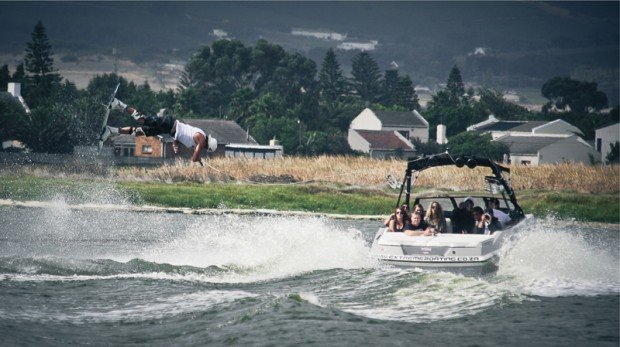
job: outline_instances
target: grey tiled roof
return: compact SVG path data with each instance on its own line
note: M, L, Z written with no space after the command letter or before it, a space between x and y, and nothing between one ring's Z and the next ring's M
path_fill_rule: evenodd
M529 154L533 155L537 154L539 150L551 144L555 143L559 141L566 140L566 137L554 137L532 136L509 136L511 135L499 138L495 141L506 144L510 149L510 153L517 154Z
M511 131L520 132L532 132L533 129L539 126L550 123L546 121L528 121L523 124L518 126L511 129Z
M258 144L250 135L249 140L247 137L246 131L239 126L236 122L230 120L212 119L187 119L181 121L187 124L200 128L208 135L210 134L217 139L218 143L223 144L237 143L252 144Z
M377 110L372 110L375 114L382 122L382 126L401 127L426 127L427 125L418 117L412 112L381 111Z
M545 121L500 121L475 129L478 131L510 131L527 132L531 132L533 128L549 123Z

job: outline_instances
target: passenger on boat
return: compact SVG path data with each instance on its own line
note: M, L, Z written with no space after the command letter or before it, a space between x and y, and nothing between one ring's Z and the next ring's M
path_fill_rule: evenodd
M491 213L495 218L498 222L500 226L504 226L510 222L511 220L510 216L499 209L499 200L496 198L492 198L487 201L487 211Z
M390 220L389 223L389 230L392 232L402 232L409 229L411 225L408 220L404 217L405 213L403 212L402 208L397 208L395 211L394 215L394 219Z
M475 234L482 234L489 235L498 229L492 220L492 215L484 212L484 211L480 206L476 206L473 210L473 214L475 222L474 231Z
M400 209L403 213L403 218L404 218L406 222L411 223L411 218L408 212L408 206L407 204L403 204ZM387 217L387 218L384 223L385 227L389 227L390 221L395 220L393 219L397 216L396 215L395 213Z
M428 232L429 228L427 223L423 220L423 216L420 213L414 212L411 218L412 221L407 230L405 230L405 234L409 236L419 236L424 235Z
M412 213L417 212L421 214L423 217L426 214L422 205L422 204L417 203L419 204L415 204L413 208Z
M446 220L444 216L442 207L437 201L433 201L429 207L424 220L430 228L434 228L435 232L444 233L447 231L447 225Z
M453 211L452 214L453 233L472 233L475 223L471 211L470 204L466 201L462 201L464 202L459 203L458 208Z

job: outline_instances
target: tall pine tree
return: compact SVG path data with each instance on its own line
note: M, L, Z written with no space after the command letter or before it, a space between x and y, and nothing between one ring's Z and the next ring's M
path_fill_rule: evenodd
M372 103L378 100L380 93L380 81L381 77L380 70L376 61L366 52L364 50L352 58L352 64L353 86L362 100Z
M32 41L27 44L24 61L26 71L30 74L29 78L31 80L26 89L27 95L36 102L43 98L50 96L54 87L58 85L61 80L60 75L56 73L53 64L53 54L51 50L51 45L48 39L45 28L42 22L38 21L31 34Z
M399 77L398 79L394 94L394 104L403 107L408 110L420 109L419 100L417 95L414 90L413 83L409 75L405 75L407 76Z
M385 71L384 78L382 82L382 91L381 102L383 105L388 107L394 105L394 95L396 91L399 78L398 71L397 69L391 69Z
M457 105L461 104L461 101L465 93L465 89L463 81L461 75L460 71L456 65L452 69L449 75L446 88L450 101L453 105Z
M336 57L334 50L330 48L326 53L321 65L321 69L319 73L319 84L322 95L325 99L332 102L337 100L347 92L347 83Z
M23 83L21 84L25 83L26 77L26 75L24 67L24 63L22 62L17 66L15 71L12 76L11 79L12 82Z

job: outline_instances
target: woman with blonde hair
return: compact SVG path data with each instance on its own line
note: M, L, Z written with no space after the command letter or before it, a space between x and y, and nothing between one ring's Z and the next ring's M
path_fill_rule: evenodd
M430 205L424 219L425 221L434 232L444 233L447 232L447 224L443 212L441 205L437 202L433 201Z

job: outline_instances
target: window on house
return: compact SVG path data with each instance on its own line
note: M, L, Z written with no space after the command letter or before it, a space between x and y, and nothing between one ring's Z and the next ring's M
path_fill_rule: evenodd
M398 131L404 138L409 139L410 133L409 131L401 130Z
M152 154L153 150L152 151L152 146L150 145L143 145L142 148L142 153L145 154Z
M134 155L134 148L133 148L126 147L122 148L122 154L121 156L129 157L133 157Z
M521 163L521 165L530 165L531 163L531 161L527 160L522 160Z
M596 150L599 152L601 152L602 146L602 140L601 138L597 138L596 141Z

